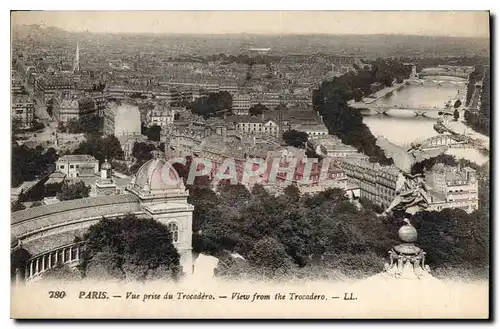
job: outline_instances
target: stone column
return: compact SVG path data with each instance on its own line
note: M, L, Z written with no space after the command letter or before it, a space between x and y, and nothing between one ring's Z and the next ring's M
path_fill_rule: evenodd
M72 247L69 247L69 261L70 261L74 260L72 258Z
M45 269L45 255L43 255L42 258L42 262L41 271L43 272Z
M38 274L39 272L39 258L36 258L35 261L35 274Z
M52 268L52 254L54 253L49 253L48 256L48 267L49 269Z

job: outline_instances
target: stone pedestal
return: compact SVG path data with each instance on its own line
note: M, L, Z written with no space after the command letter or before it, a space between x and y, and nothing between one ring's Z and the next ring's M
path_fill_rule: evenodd
M389 252L390 263L385 263L385 273L396 278L411 279L419 279L425 276L430 276L430 270L429 266L425 264L425 257L426 253L420 248L412 243L417 240L417 230L410 224L409 220L405 219L406 225L402 226L398 232L399 237L402 241L402 243L392 248Z

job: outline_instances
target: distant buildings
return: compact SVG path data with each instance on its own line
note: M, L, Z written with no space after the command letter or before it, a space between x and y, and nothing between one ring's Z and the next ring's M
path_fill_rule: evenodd
M232 110L234 114L239 115L247 115L249 110L251 106L251 96L248 94L235 94L234 96L233 94Z
M292 129L298 131L307 133L309 139L316 138L324 138L328 136L329 134L328 130L324 124L322 123L302 123L304 124L299 124L292 126Z
M26 129L32 127L34 118L34 104L32 100L26 95L13 95L12 100L11 114L14 119L18 120L19 128Z
M434 210L439 211L446 208L458 208L470 213L478 208L478 184L476 171L469 167L464 168L447 166L442 164L438 164L433 167L431 171L426 174L426 182L432 189L430 193L431 199L431 205L430 210Z
M457 208L462 209L469 213L478 209L478 185L476 175L476 171L469 167L462 168L446 166L442 164L438 164L432 168L432 170L426 173L426 183L430 186L431 190L429 191L430 203L427 210L432 211L440 211L446 208ZM394 200L397 190L404 182L404 178L398 169L392 166L381 166L375 163L370 163L365 160L346 158L339 162L350 180L358 184L361 189L361 197L369 200L385 208Z
M147 111L144 122L146 126L150 126L155 125L162 127L173 124L174 120L174 116L175 114L173 110L169 107L165 106L157 106L153 109Z
M80 115L79 103L77 98L74 96L60 95L56 95L53 99L53 105L52 103L53 110L52 114L55 119L60 122L67 122L74 119L79 119Z
M269 119L265 119L264 116L234 116L227 119L229 122L233 123L237 131L240 131L241 133L255 135L268 135L280 138L280 129L277 122Z
M56 170L64 175L69 178L84 177L92 177L99 172L99 161L92 156L88 155L65 155L56 160Z
M73 76L65 75L60 75L54 76L41 77L35 80L35 93L40 100L44 104L53 98L54 94L58 92L67 92L75 90L75 81L73 80Z
M315 152L318 156L322 157L339 158L351 157L358 158L366 158L366 156L358 152L357 149L349 145L343 144L339 138L335 136L331 135L325 136L320 136L320 138L310 138L307 143L307 148Z
M376 163L371 163L363 159L344 158L339 161L340 166L344 170L347 177L353 182L360 186L360 197L371 201L383 207L387 207L395 199L397 187L401 185L404 180L404 178L398 169L392 166L381 166Z
M105 135L115 135L115 137L141 135L141 123L140 114L138 106L128 104L120 105L114 104L104 111L104 120L103 131Z

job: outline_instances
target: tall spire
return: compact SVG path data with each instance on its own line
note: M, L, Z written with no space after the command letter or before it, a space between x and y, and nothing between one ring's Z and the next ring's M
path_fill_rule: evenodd
M73 71L76 72L80 70L79 63L79 43L77 43L77 45L75 57L74 62Z

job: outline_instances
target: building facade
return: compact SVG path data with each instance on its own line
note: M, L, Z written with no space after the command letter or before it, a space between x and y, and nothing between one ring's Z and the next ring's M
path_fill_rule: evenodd
M67 122L74 119L79 119L80 113L79 103L75 96L73 97L65 95L59 95L54 97L53 104L53 110L52 114L55 119L60 122Z
M478 184L476 171L469 167L464 168L447 166L438 163L430 172L426 173L426 183L431 186L431 203L430 210L434 210L439 211L446 208L458 208L470 213L478 209L478 203L479 199L478 192Z
M404 177L396 167L392 166L381 166L376 163L371 163L367 160L363 159L343 158L338 161L339 164L344 171L347 177L354 183L360 187L360 197L371 201L383 207L387 207L395 198L397 189L404 182Z
M103 133L106 135L115 135L116 137L141 135L141 120L138 106L129 104L117 105L116 104L105 109L104 116Z
M26 95L14 95L12 101L12 106L11 110L12 118L16 119L19 122L20 128L27 129L32 127L34 118L34 104L32 100Z
M99 161L92 156L88 155L64 155L59 158L56 162L56 171L63 173L66 177L71 178L83 177L88 176L93 176L99 172Z
M187 202L189 194L177 173L167 160L161 157L156 157L147 162L140 168L127 187L127 194L101 196L65 201L14 212L11 217L11 252L15 252L20 249L27 251L31 256L25 264L20 264L14 269L16 281L33 282L42 276L45 272L62 264L74 267L80 263L85 242L74 237L82 237L91 225L95 224L104 217L114 218L129 214L142 218L152 218L166 225L170 231L172 242L180 256L180 264L184 273L191 274L193 269L192 250L192 218L193 206ZM108 179L104 170L102 174L104 180Z

